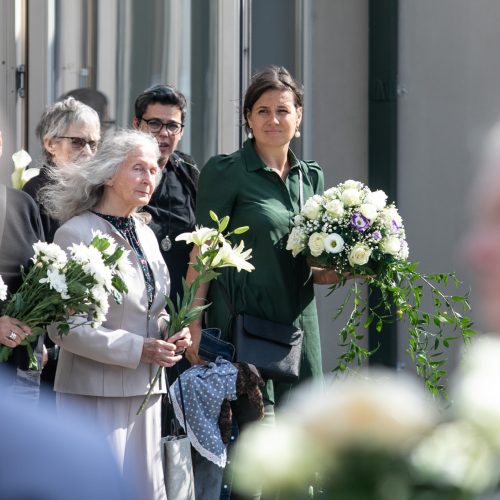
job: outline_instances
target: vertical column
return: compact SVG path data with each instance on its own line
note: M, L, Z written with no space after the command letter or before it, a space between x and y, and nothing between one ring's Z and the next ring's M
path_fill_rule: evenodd
M391 200L397 200L397 141L398 123L397 118L398 32L399 17L398 0L370 0L369 9L369 183L372 189L383 189ZM370 359L370 363L395 367L397 363L397 325L393 323L384 327L381 332L377 332L374 324L370 326L369 350L378 349ZM370 305L374 306L380 300L376 293L370 295Z

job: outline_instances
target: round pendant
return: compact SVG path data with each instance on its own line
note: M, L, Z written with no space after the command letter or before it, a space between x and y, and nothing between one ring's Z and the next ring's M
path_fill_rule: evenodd
M169 251L171 249L172 245L171 239L170 239L168 235L166 235L161 241L160 243L161 249L165 252Z

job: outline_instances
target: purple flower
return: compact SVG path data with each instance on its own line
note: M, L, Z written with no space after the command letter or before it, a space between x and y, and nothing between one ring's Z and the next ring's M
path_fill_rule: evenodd
M372 235L372 239L376 242L380 241L382 239L382 235L380 231L376 230L378 231L374 231Z
M370 224L368 219L364 217L361 213L357 212L354 212L351 218L351 227L362 233L363 233L369 228Z
M394 220L392 220L391 223L391 229L393 233L397 233L400 228L400 227L396 221Z

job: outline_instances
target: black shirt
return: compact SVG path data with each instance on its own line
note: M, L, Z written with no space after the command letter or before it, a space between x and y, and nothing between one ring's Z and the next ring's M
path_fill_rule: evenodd
M171 280L170 296L175 302L177 293L182 294L182 279L186 274L191 246L182 241L176 243L175 238L181 233L193 231L195 226L195 212L196 194L199 172L194 160L186 154L176 151L171 155L163 171L161 179L149 203L144 210L151 214L152 220L149 226L154 232L160 245L161 252L168 268ZM161 243L167 236L173 245L167 251L163 249Z
M23 187L23 191L29 194L38 205L40 209L40 215L46 240L47 242L52 243L56 230L60 227L61 223L48 215L44 210L38 199L38 194L41 188L45 187L50 181L49 172L51 167L47 165L43 165L40 170L39 174L28 181Z

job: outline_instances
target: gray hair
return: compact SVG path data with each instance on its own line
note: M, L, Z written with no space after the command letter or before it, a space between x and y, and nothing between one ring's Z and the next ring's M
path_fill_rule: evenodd
M90 107L72 97L69 97L61 101L56 102L46 108L36 128L36 136L40 139L45 160L52 164L52 157L49 152L45 149L44 142L45 139L52 139L58 136L64 136L66 132L71 125L88 125L94 127L100 132L100 122L99 117L96 111Z
M101 146L95 155L78 164L69 164L60 169L50 169L51 182L39 191L39 198L46 212L52 217L63 222L85 211L94 209L98 204L103 196L105 183L116 174L117 170L126 160L129 154L138 148L143 148L153 151L157 159L161 155L157 142L151 135L135 130L119 130L106 135ZM147 223L150 219L149 214L141 213L139 217Z

